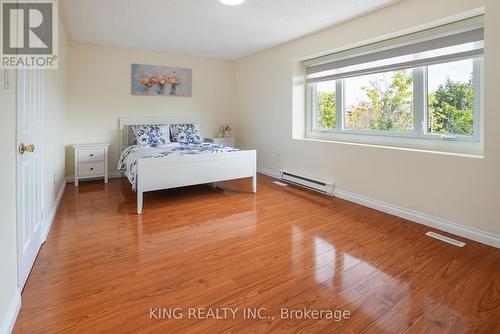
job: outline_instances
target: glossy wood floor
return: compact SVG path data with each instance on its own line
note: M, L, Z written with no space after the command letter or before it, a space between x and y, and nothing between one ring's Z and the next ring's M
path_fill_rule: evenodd
M128 332L177 333L217 333L225 331L239 333L291 332L318 333L500 333L500 250L466 240L467 246L461 248L424 236L429 228L342 200L291 187L282 188L273 184L270 178L259 175L257 195L250 193L250 180L222 184L223 190L202 186L146 194L143 217L135 215L135 198L127 181L113 180L107 185L100 183L84 183L78 188L68 185L47 242L42 248L22 296L22 308L15 327L15 333L124 333ZM279 315L282 308L298 310L348 310L351 318L336 322L331 319L285 319ZM239 308L234 319L186 319L190 308ZM155 308L175 308L182 308L183 319L155 319ZM243 317L243 308L265 308L265 319L254 320Z

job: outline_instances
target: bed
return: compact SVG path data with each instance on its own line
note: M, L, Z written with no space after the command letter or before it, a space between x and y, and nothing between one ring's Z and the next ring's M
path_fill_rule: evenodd
M178 124L199 123L198 119L191 117L121 117L120 122L120 148L121 156L117 167L127 176L137 194L137 213L142 214L144 192L201 184L208 184L223 181L244 178L252 178L252 191L256 193L256 150L241 150L207 142L197 143L171 143L147 148L134 145L134 138L131 130L131 126L167 124Z

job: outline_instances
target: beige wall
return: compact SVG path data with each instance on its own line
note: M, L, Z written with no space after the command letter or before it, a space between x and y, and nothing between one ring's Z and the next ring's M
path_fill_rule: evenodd
M234 99L234 64L230 62L201 58L99 46L76 43L72 43L70 48L69 101L71 107L68 116L68 124L66 170L67 175L74 175L74 157L71 145L77 143L91 143L102 142L111 144L110 149L109 169L114 171L119 155L119 137L118 124L120 116L144 116L175 115L200 116L203 136L213 136L222 124L235 124ZM192 97L138 96L131 95L131 63L159 65L192 68Z
M17 254L16 211L16 132L15 73L10 70L11 85L9 90L4 89L4 78L5 72L1 69L0 74L0 131L1 135L0 146L0 154L1 158L0 167L0 174L2 177L2 185L0 189L0 266L1 270L0 279L0 328L5 320L5 316L17 291Z
M335 180L337 188L453 222L500 234L500 226L498 218L500 191L500 114L497 106L500 46L500 4L495 0L449 0L443 1L421 0L406 0L392 6L329 29L243 59L236 63L238 126L238 141L244 147L258 149L258 166L278 171L282 168L288 168L311 175ZM486 5L485 42L485 159L469 158L439 154L326 142L316 142L292 139L292 77L296 60L400 31L431 22Z
M44 216L47 221L53 214L53 211L56 207L56 198L65 180L65 136L67 132L66 123L66 115L68 111L67 95L68 87L68 42L64 27L60 19L59 26L59 65L58 70L45 71L44 76L44 167L43 173L44 191Z

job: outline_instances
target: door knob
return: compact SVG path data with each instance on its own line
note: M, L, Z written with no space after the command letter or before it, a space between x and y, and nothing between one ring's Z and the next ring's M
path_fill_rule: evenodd
M22 143L19 146L19 152L20 154L24 154L26 152L34 152L35 148L35 145L33 144L26 145Z

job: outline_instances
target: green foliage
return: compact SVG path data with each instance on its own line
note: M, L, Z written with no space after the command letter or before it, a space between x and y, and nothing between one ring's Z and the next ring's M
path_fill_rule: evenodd
M317 96L317 122L316 126L319 128L334 128L336 123L336 92L319 92Z
M439 86L438 90L430 94L428 100L429 125L428 132L438 134L446 134L469 135L473 135L473 89L472 80L466 83L452 81L448 78L444 84Z
M411 72L403 71L396 71L393 75L390 81L380 76L375 80L371 81L369 86L365 86L361 89L365 91L368 101L359 102L348 116L346 122L347 127L360 130L391 131L411 131L413 128L413 77Z
M404 132L413 130L413 77L411 71L396 71L389 80L381 74L367 86L362 87L367 99L357 104L353 110L348 110L346 117L346 128L371 131L389 131ZM448 78L436 91L429 94L428 99L428 132L437 134L473 135L473 89L472 80L466 83L453 81ZM336 124L336 97L335 92L319 92L317 96L317 128L334 128Z

